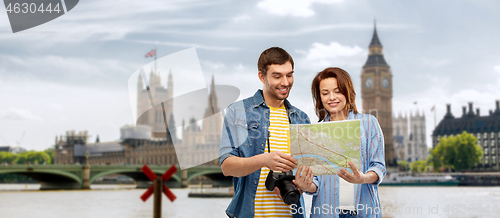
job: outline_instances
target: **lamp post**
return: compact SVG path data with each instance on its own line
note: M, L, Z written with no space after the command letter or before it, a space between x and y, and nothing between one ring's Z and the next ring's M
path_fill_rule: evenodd
M88 151L85 152L86 161L86 165L89 165L88 161L89 155L90 157L90 152Z
M86 161L86 165L83 166L83 176L82 189L90 189L90 166L88 162L88 159L90 155L90 152L87 150L85 153Z

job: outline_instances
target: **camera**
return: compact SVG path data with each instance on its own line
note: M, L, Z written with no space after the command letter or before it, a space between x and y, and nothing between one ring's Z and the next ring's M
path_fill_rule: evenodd
M281 198L283 199L284 203L288 205L295 204L299 201L300 197L300 193L298 189L294 186L292 182L295 178L292 171L284 172L273 172L271 169L265 181L265 186L269 191L273 191L276 186L280 191Z

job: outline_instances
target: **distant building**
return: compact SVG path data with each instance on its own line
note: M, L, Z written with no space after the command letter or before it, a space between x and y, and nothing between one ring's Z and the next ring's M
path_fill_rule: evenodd
M11 147L9 146L0 146L0 152L11 152Z
M160 111L150 110L154 113L144 113L139 119L141 125L134 126L128 125L123 126L120 130L120 139L115 141L107 142L101 142L98 138L94 144L87 141L89 137L86 130L75 134L75 131L67 131L65 136L56 137L55 146L55 164L85 164L88 158L89 164L144 164L173 165L179 163L173 141L182 146L178 152L182 151L182 156L187 164L192 164L205 163L205 165L218 165L218 153L220 142L222 123L222 118L219 113L218 100L215 91L214 79L212 76L212 81L210 93L208 99L208 105L205 112L202 127L197 125L193 117L186 126L183 120L182 138L178 140L174 133L170 138L170 132L162 133L165 128L164 122L160 121L161 116ZM159 80L151 82L151 86L159 92L172 93L161 86L160 78L153 73L151 73L152 80ZM172 90L173 84L171 75L169 75L168 89ZM138 114L142 109L144 103L138 102ZM165 111L171 111L172 105L168 105ZM139 92L143 92L147 90L140 89ZM172 112L166 114L172 117ZM172 118L167 122L174 122Z
M208 165L218 165L218 157L220 144L222 125L222 115L219 113L220 109L218 106L218 99L215 90L214 79L212 76L211 89L208 99L208 105L205 111L202 127L196 125L195 119L191 118L188 125L183 122L182 139L181 148L182 146L183 163L191 166L206 162L213 161Z
M376 117L382 130L384 136L385 162L387 166L396 166L396 160L394 154L393 138L392 103L393 91L392 76L392 72L384 57L383 51L383 47L377 33L375 25L371 41L369 47L368 57L362 69L361 78L361 93L363 109L363 113L369 113Z
M489 111L489 115L485 116L481 116L479 107L474 113L473 109L473 103L470 101L468 111L464 105L462 116L456 118L452 115L450 105L447 105L447 112L444 117L439 123L432 133L433 148L435 148L441 138L444 137L455 136L465 131L473 135L478 138L478 144L483 148L483 154L482 163L475 167L474 169L483 171L498 170L500 169L499 164L498 150L500 142L500 103L497 99L496 103L496 107L495 111Z
M147 139L141 138L128 138L120 140L108 142L87 143L88 136L86 130L75 134L75 131L67 131L66 136L57 138L54 161L55 164L85 164L88 157L88 162L93 165L106 164L146 164L169 165L177 164L177 161L172 141L170 139L152 138ZM129 125L124 127L128 129Z
M26 149L18 146L16 147L4 146L0 146L0 152L10 152L16 154L27 151Z
M141 74L139 77L137 87L137 125L144 125L152 127L152 137L159 138L168 138L166 129L165 120L169 120L172 116L173 110L173 91L173 83L172 72L169 73L167 87L162 84L163 80L158 72L151 71L149 78L149 90L147 90ZM155 101L164 102L164 112L160 104L152 108L151 107L150 96ZM166 119L164 119L163 113L165 112ZM151 96L147 93L150 92Z
M418 110L414 116L410 111L410 117L407 117L406 114L402 117L401 112L397 117L393 117L393 139L395 151L395 156L398 161L404 161L411 162L419 160L426 160L428 154L428 150L425 135L426 129L425 114L420 115L420 113Z

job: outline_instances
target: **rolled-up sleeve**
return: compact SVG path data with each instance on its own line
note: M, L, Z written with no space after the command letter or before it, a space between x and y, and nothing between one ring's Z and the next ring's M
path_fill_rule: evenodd
M384 177L386 174L385 156L384 147L384 138L382 130L376 118L370 115L369 123L370 133L370 137L368 137L368 145L371 149L368 150L370 151L369 158L370 156L369 162L369 166L367 172L371 171L375 172L378 176L378 180L372 184L378 185L382 182Z
M319 192L319 189L321 181L318 178L318 176L313 176L313 182L316 186L317 187L316 192L312 193L308 192L305 191L305 193L313 196L317 196Z
M229 157L232 156L239 156L239 152L237 147L235 146L235 142L237 143L238 142L237 138L237 134L233 134L236 132L234 122L235 124L235 111L230 106L226 109L226 113L225 115L222 129L221 140L219 151L219 164L222 165L223 161Z

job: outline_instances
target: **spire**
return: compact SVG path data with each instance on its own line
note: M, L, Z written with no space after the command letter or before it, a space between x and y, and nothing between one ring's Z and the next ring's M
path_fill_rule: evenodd
M214 88L214 75L212 75L211 88L211 92L213 92Z
M374 29L371 41L369 47L369 55L367 60L363 68L375 66L389 67L389 65L387 64L383 55L382 49L382 45L379 39L376 28L376 24L374 21Z
M210 94L208 100L208 106L205 113L205 117L207 117L211 116L216 113L220 111L218 107L218 100L215 92L214 75L212 75L212 81L210 87Z
M168 121L168 128L172 142L176 142L177 140L175 121L173 115L174 114L170 114Z
M376 20L374 20L374 31L372 37L372 39L369 46L370 47L374 46L378 46L382 47L382 45L379 39L376 28Z
M167 86L167 94L169 99L172 99L173 97L173 80L172 71L170 68L169 72Z

